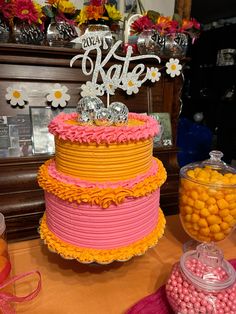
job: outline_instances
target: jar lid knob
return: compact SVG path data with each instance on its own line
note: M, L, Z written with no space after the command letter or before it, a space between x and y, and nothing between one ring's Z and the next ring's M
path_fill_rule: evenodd
M213 161L218 162L222 162L221 159L222 158L224 154L220 151L216 150L214 150L209 153L210 157L210 160Z
M204 264L211 267L216 268L222 266L223 258L224 260L223 252L212 242L208 243L203 243L197 246L196 250L198 259Z

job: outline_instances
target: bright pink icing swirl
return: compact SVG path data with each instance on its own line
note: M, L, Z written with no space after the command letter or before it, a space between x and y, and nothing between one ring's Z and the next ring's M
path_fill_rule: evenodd
M122 143L130 141L134 141L143 140L153 137L159 133L160 127L157 121L151 117L143 114L129 113L128 119L138 120L145 123L140 125L118 126L107 126L83 125L77 125L66 123L67 120L76 120L78 115L77 113L71 113L69 114L61 113L52 120L49 125L49 131L55 136L59 138L64 140L68 140L72 142L87 143L95 142L96 143Z
M151 168L145 174L141 174L133 179L125 180L117 182L93 182L84 180L66 175L57 171L56 168L55 161L53 160L52 159L48 167L48 171L51 177L58 180L58 181L69 184L72 184L79 187L88 188L92 188L96 187L101 188L116 188L121 186L125 188L131 188L136 184L142 181L151 176L153 176L157 174L158 169L158 165L155 159L154 158Z

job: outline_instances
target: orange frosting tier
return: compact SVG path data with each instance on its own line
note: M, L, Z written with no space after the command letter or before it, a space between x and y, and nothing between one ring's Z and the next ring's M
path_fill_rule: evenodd
M145 140L125 142L126 143L116 143L104 144L71 142L66 140L60 139L56 137L55 142L56 152L55 156L57 170L65 174L80 178L85 180L100 181L98 182L111 181L111 182L129 179L133 178L148 171L152 164L153 139L151 138Z
M47 225L46 220L46 213L42 218L40 226L39 231L41 237L47 245L50 250L61 255L63 258L70 259L76 259L80 262L85 263L90 263L95 262L99 263L104 264L110 263L114 261L124 261L128 260L134 256L143 255L147 249L154 246L163 235L166 221L163 213L159 207L159 217L156 226L152 232L140 240L126 246L121 247L113 249L95 249L79 247L68 243L61 240L50 231Z
M156 162L158 167L156 172L145 177L139 183L139 180L135 181L133 185L128 185L121 181L119 186L115 187L109 187L109 185L103 188L99 186L95 186L89 187L84 186L76 185L72 183L67 183L53 177L49 173L48 168L52 162L51 160L47 161L45 164L40 167L38 178L39 185L46 191L55 195L63 200L68 200L66 201L72 202L76 201L78 203L85 202L91 205L98 205L104 208L108 208L112 204L119 204L123 202L125 198L130 197L135 197L133 198L141 197L147 195L151 193L160 187L165 181L167 176L166 171L161 161L155 158L153 162Z

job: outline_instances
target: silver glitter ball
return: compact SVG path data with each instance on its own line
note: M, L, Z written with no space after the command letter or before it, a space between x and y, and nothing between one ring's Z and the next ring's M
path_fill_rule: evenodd
M80 114L78 114L78 119L76 120L80 123L78 124L85 125L91 125L93 124L93 120L91 119L91 115L87 112L83 112Z
M112 112L114 117L113 118L114 125L118 126L123 125L128 123L128 115L129 111L126 105L120 102L114 102L110 104L109 108Z
M98 126L109 126L113 124L113 115L110 109L108 108L102 108L95 112L94 123Z
M85 96L79 100L78 105L76 109L77 113L81 114L83 112L88 112L92 117L92 118L94 117L94 113L101 108L105 108L104 104L100 98L93 96Z
M120 102L113 102L109 105L109 109L115 113L118 114L128 114L129 111L126 105Z
M113 123L115 126L119 126L126 125L128 122L128 115L119 114L115 114L113 119Z

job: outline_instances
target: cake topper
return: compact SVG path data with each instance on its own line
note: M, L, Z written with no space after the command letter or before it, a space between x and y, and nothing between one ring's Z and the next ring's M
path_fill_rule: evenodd
M117 88L124 90L129 95L136 94L143 83L149 80L153 83L160 80L161 74L159 68L154 66L148 67L142 63L138 63L139 60L154 59L158 65L161 61L159 56L151 54L144 55L132 56L133 50L131 46L128 47L125 55L118 55L117 52L122 43L120 39L111 46L106 31L95 31L93 32L87 32L78 38L77 42L81 43L84 52L73 57L70 62L71 68L77 60L81 60L81 67L83 74L92 78L81 86L81 95L83 98L79 101L77 111L79 115L77 122L89 124L95 124L99 126L110 125L115 125L119 126L128 122L128 109L123 103L114 103L110 104L110 95L114 95ZM178 59L171 58L166 64L167 68L166 73L173 77L180 74L181 66ZM102 96L107 93L107 109L98 104L99 108L95 104L100 103L98 96ZM135 64L129 71L129 65L133 60ZM112 59L118 61L110 65L109 63ZM101 51L110 48L105 54ZM93 58L89 55L93 51Z
M126 55L122 56L116 53L119 47L122 43L121 39L115 43L103 58L102 49L107 47L106 42L106 32L94 32L93 37L89 37L91 34L86 33L79 38L79 40L85 52L83 54L79 54L73 57L70 62L70 66L72 67L75 61L81 59L82 65L82 71L86 76L90 76L91 80L81 86L82 89L81 96L103 96L106 92L109 98L109 95L114 95L116 89L119 88L125 91L129 96L133 93L138 93L140 86L148 80L153 80L154 76L158 78L159 69L156 67L149 68L140 63L135 65L131 71L129 71L130 62L147 59L155 59L158 64L161 61L159 57L155 55L146 55L132 56L132 47L128 47ZM92 51L96 51L96 56L95 60L91 58L89 54ZM119 62L110 66L108 64L111 59L115 59Z

